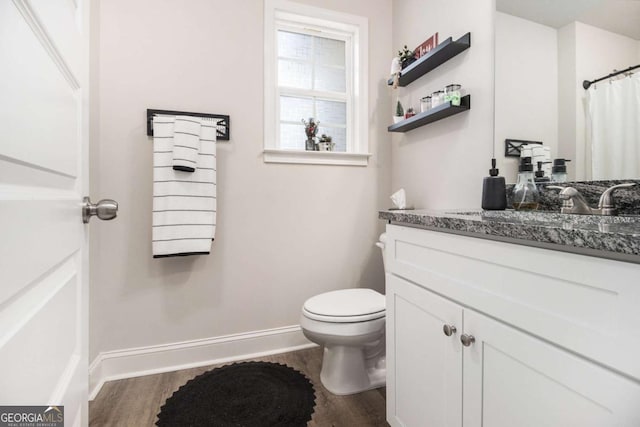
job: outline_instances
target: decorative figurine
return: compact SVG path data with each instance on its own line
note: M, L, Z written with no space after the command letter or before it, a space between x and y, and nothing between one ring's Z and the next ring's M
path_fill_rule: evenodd
M305 132L307 139L305 145L305 150L310 151L317 151L318 149L315 141L318 128L320 122L315 120L311 117L308 122L302 119L302 123L304 124L305 128Z

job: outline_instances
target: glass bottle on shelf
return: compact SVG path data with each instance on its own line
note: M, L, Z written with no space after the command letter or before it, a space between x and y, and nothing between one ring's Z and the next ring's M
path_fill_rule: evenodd
M513 208L517 210L533 210L537 209L539 200L539 194L534 179L533 165L531 162L531 157L523 157L521 160L517 182L513 189L512 195L513 203Z

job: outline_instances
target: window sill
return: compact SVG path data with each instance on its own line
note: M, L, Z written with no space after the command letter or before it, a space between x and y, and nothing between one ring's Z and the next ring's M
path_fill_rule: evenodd
M354 166L367 166L370 153L349 153L341 152L319 151L286 150L278 149L264 149L264 163L283 163L306 164L329 165Z

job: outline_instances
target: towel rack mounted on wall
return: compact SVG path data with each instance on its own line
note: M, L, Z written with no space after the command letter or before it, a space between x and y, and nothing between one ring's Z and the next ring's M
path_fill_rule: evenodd
M147 109L147 117L146 121L147 127L147 136L153 136L153 117L156 115L169 115L174 116L179 115L199 117L212 118L221 119L218 121L217 132L217 140L230 141L230 119L229 115L212 114L165 110Z

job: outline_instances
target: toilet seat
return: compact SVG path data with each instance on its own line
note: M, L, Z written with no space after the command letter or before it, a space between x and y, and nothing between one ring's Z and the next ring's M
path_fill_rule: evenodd
M303 315L307 318L323 322L338 323L347 323L371 321L377 319L384 318L386 313L385 306L385 297L376 291L369 289L345 289L324 293L313 297L307 300L303 307Z

